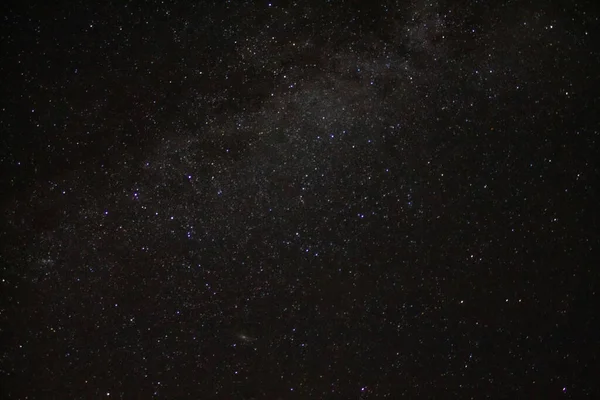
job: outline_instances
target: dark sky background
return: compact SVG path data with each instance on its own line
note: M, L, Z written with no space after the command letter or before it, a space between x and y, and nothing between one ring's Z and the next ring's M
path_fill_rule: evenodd
M599 302L599 93L598 14L590 1L314 1L310 2L4 1L1 7L0 221L0 391L5 399L205 399L592 398L599 395L600 343Z

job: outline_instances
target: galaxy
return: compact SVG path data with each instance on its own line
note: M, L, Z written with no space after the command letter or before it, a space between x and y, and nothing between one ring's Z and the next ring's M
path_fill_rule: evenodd
M593 398L600 395L594 370L600 369L600 324L595 308L600 288L598 214L599 151L597 19L593 5L583 1L424 1L168 1L78 2L9 2L3 5L0 128L1 201L0 244L0 392L5 399L210 399Z

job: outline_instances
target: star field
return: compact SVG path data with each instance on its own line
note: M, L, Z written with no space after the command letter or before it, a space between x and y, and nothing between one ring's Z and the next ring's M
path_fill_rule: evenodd
M3 84L0 154L3 216L0 226L1 318L0 385L3 398L325 399L468 398L593 398L600 393L595 373L599 368L598 275L598 92L597 13L585 2L386 1L372 3L340 0L301 2L119 2L8 3L2 12Z

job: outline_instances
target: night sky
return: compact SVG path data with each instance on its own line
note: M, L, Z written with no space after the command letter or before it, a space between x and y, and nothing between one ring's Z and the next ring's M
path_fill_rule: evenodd
M56 1L3 1L1 13L0 205L0 397L8 399L205 399L592 398L600 395L599 250L600 115L599 18L592 2L447 0L270 2Z

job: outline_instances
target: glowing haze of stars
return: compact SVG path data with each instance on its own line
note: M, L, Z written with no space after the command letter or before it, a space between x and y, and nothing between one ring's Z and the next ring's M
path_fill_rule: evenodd
M249 2L109 4L77 2L67 6L26 3L6 6L3 22L5 97L0 108L3 218L0 231L3 304L0 309L4 332L0 357L2 398L328 399L463 398L595 398L597 393L598 318L590 304L597 304L597 168L598 116L595 16L582 2L446 2L441 0L373 3L337 0L305 3Z

